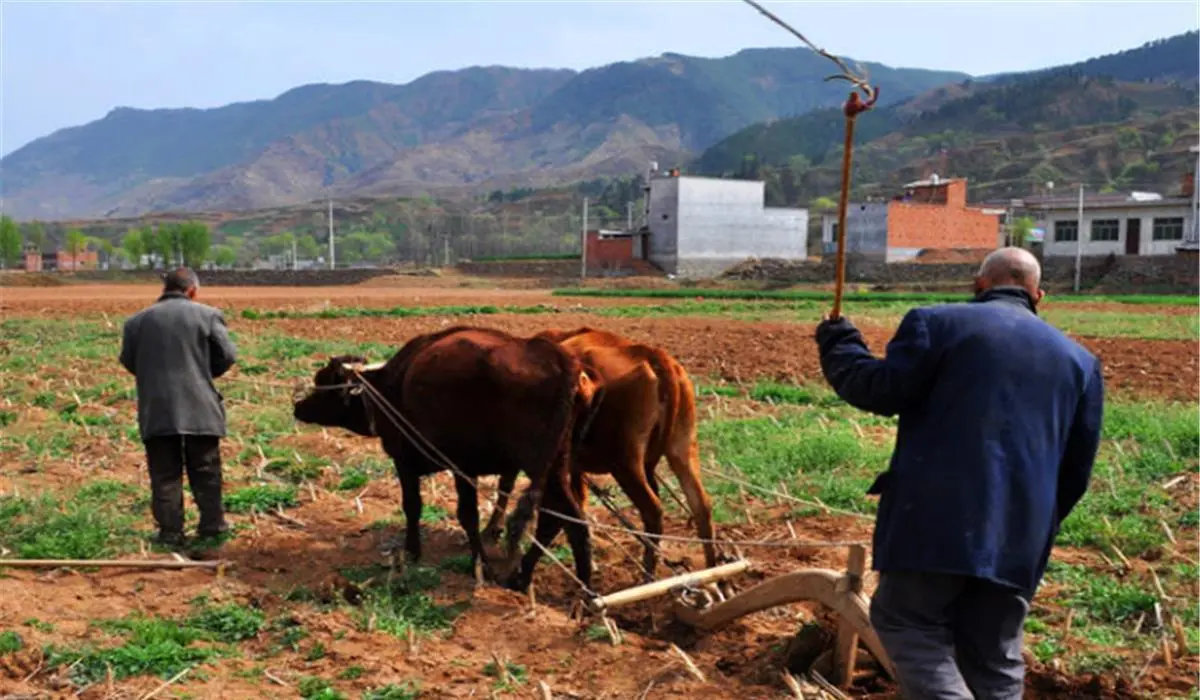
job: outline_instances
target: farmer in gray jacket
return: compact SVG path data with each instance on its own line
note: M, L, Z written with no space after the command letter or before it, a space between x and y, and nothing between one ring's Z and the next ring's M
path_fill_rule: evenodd
M223 513L220 440L227 433L223 398L214 385L214 379L223 375L236 361L236 351L220 311L194 301L200 283L192 270L183 266L166 274L163 292L157 302L125 321L120 363L136 377L139 431L146 450L152 493L152 511L158 527L157 541L173 547L184 543L182 478L185 467L189 485L200 514L197 534L202 538L218 537L228 529Z

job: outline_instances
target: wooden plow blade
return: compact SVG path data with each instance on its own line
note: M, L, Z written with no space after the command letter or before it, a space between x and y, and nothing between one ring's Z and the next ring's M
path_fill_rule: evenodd
M836 613L839 619L837 639L834 651L834 663L838 673L837 684L844 688L849 686L854 674L858 643L862 643L889 676L895 678L895 668L869 620L869 601L862 593L862 577L865 567L865 548L857 545L851 547L849 566L845 573L824 569L808 569L772 578L725 601L701 610L676 600L673 611L678 620L704 631L716 629L744 616L782 605L808 601L818 602Z

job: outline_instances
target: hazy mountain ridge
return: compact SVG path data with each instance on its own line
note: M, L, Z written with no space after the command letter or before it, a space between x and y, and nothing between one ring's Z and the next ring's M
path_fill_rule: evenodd
M362 189L379 194L412 194L527 181L545 185L567 178L613 174L652 153L678 160L738 128L762 119L795 114L843 99L845 88L820 82L828 63L804 49L748 50L719 60L672 55L618 63L582 72L494 67L435 72L400 86L367 81L301 86L274 98L209 109L136 110L118 107L101 120L59 131L15 151L0 162L5 209L20 218L125 215L157 210L206 210L273 206ZM892 82L888 99L897 100L966 75L866 64Z

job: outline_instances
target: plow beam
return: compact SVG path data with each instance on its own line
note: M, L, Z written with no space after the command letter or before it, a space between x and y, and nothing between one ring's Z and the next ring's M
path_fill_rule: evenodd
M611 594L594 598L586 602L587 608L594 613L599 613L611 608L634 603L668 594L678 588L697 587L736 576L748 570L751 565L749 561L744 559L732 563L668 578L616 592Z

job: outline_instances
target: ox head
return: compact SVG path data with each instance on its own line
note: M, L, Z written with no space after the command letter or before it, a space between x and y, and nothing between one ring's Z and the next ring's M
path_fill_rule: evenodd
M384 364L367 365L364 357L347 355L332 358L316 372L312 385L299 385L294 401L293 414L296 421L328 427L340 427L366 437L377 437L374 415L375 409L365 394L359 374L378 371Z

